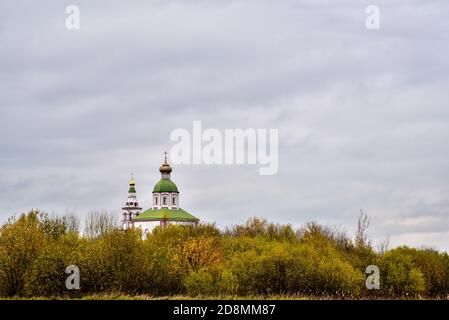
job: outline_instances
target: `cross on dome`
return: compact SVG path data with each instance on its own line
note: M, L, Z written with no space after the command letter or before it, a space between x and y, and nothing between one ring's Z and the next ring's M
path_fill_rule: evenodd
M165 150L164 155L165 155L165 159L164 163L160 166L159 170L161 174L161 178L164 179L170 179L170 173L172 172L172 168L171 167L168 163L167 158L167 154L168 154Z

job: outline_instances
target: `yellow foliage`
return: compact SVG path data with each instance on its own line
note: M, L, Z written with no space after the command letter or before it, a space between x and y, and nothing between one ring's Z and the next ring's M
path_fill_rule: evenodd
M199 237L190 239L176 246L171 247L169 250L169 255L171 262L170 270L172 274L178 275L182 275L197 271L203 268L219 263L221 256L221 251L220 251L218 238L208 237Z

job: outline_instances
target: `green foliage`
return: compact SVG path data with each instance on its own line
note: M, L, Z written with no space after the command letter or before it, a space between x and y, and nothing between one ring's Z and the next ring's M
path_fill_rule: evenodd
M403 252L403 248L397 248L386 253L383 259L382 259L380 268L382 276L383 284L381 281L381 285L385 293L392 296L410 296L415 297L424 294L426 290L424 274L421 271L415 264L411 256Z
M218 281L220 272L217 270L205 268L202 268L197 271L193 271L188 274L183 281L183 284L186 290L187 294L192 296L205 295L214 295L219 293L218 286Z
M414 294L416 295L425 294L429 296L443 296L449 293L447 266L447 254L441 254L434 250L425 248L420 250L406 247L400 247L388 252L385 256L384 261L385 271L387 272L386 283L386 288L397 294ZM400 285L401 283L405 290L401 290Z
M78 240L76 235L72 234L65 234L58 237L58 241L50 240L43 248L40 254L35 258L30 267L25 280L25 294L29 296L60 296L70 294L65 285L65 281L68 275L65 273L65 269L72 264L77 264L78 260L77 254L78 252Z
M220 232L214 225L208 224L201 224L195 227L178 225L172 225L165 229L157 228L146 239L147 246L152 247L152 261L157 272L153 275L157 280L157 284L153 289L153 294L171 294L182 293L186 291L197 292L192 283L196 272L203 274L206 269L220 264L221 257L220 240ZM190 280L185 280L191 275Z
M67 226L64 219L63 218L55 217L49 217L47 213L38 213L38 219L37 219L39 227L45 235L45 236L49 237L53 239L57 239L64 235L65 234L67 230Z
M171 225L167 228L156 227L153 231L148 237L148 240L152 241L161 245L172 244L177 244L190 238L203 237L220 237L220 231L212 224L200 224L195 227L184 225Z
M100 218L90 216L90 230L85 238L78 234L78 223L75 216L58 218L37 211L11 219L0 228L0 296L16 296L77 297L100 294L146 294L154 296L187 294L191 296L206 295L304 295L350 297L368 297L375 295L386 297L446 297L449 293L449 255L429 249L416 249L401 247L381 253L375 251L365 236L366 223L359 221L358 235L354 241L338 229L310 223L296 231L289 225L272 224L263 219L254 218L241 225L226 229L223 233L212 224L201 224L195 227L172 225L165 229L157 228L143 241L139 230L118 230L114 225L114 218L103 213ZM365 270L368 265L379 265L381 290L367 290L365 286ZM79 266L81 278L81 290L71 291L64 286L68 275L64 272L69 265Z
M274 240L283 240L292 241L296 240L296 235L291 225L282 225L270 223L265 219L255 217L247 220L244 225L236 225L231 228L227 228L225 231L225 235L231 237L263 237L267 239Z
M140 232L137 230L127 230L125 231L117 230L111 232L100 238L87 243L87 248L85 258L80 261L80 272L84 277L82 282L84 291L94 293L94 292L109 291L128 292L133 294L142 292L149 279L148 268L148 259L145 253L145 248L140 238Z
M43 249L45 240L45 234L40 228L38 217L39 213L36 211L31 211L29 214L20 216L16 221L13 219L1 227L0 248L0 286L2 295L11 296L24 294L25 277L30 266Z
M302 294L351 295L358 295L363 282L363 275L342 259L336 251L330 246L323 248L316 248L309 244L291 244L281 243L272 245L262 255L255 250L249 250L234 257L230 266L230 271L236 280L237 288L236 292L229 292L243 295L250 294L279 294L283 293Z

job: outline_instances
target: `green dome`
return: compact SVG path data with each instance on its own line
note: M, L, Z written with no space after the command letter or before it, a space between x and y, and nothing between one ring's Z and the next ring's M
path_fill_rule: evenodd
M174 192L178 193L179 192L177 186L171 180L167 179L161 179L155 186L153 190L153 193L158 192L156 193L165 192Z

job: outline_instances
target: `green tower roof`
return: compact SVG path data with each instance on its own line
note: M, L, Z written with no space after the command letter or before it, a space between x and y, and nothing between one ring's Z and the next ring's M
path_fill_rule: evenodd
M177 187L175 183L174 183L169 179L161 179L155 186L153 190L153 193L168 192L173 192L177 193L179 192Z
M157 210L150 209L143 212L132 219L134 221L155 221L166 220L170 221L191 222L197 222L200 220L181 208L177 210L170 210L167 208L155 209Z

